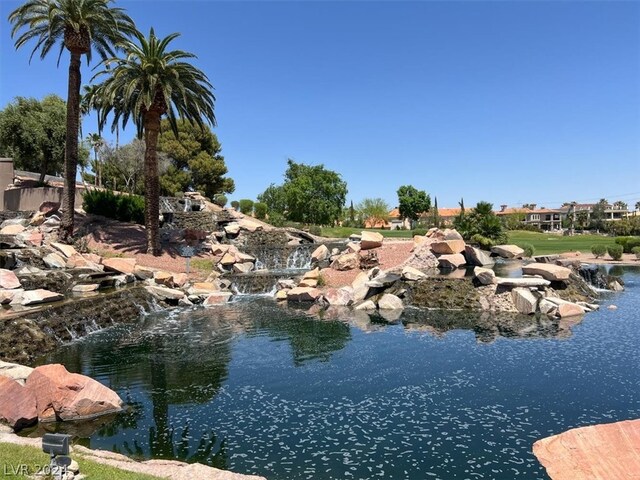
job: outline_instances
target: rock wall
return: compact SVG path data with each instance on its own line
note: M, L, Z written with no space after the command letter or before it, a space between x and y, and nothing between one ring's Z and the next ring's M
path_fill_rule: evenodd
M63 343L82 337L96 330L124 323L132 323L139 320L142 309L149 310L153 301L151 296L143 287L134 287L107 293L71 300L61 304L43 307L38 310L16 315L0 320L0 360L25 364L30 364L37 357L53 350Z

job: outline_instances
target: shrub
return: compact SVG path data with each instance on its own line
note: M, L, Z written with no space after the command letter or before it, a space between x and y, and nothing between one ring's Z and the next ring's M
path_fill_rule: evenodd
M231 207L235 209L236 210L240 209L239 208L239 202L234 200L234 201L231 202Z
M496 243L491 239L483 236L479 234L476 234L471 237L471 241L476 244L482 249L486 250L490 250L492 247L496 245Z
M531 257L533 256L535 252L535 248L532 244L528 243L523 243L519 245L518 246L524 250L524 255L527 257Z
M277 212L270 212L268 216L268 222L275 227L285 227L286 222L286 218L281 213Z
M112 191L108 190L88 190L83 197L83 208L88 213L100 215L110 218L125 222L132 222L140 224L144 224L144 198L140 196L127 194L116 194Z
M268 207L266 203L258 202L254 204L254 208L255 216L257 219L264 220L266 217Z
M213 203L221 207L224 207L227 203L228 199L227 198L224 194L216 194L213 198Z
M621 245L615 244L617 245L611 245L607 247L607 251L610 257L614 260L620 260L622 257L623 252L623 248Z
M632 248L640 246L640 237L632 236L623 236L621 237L616 237L615 243L622 246L624 253L632 253Z
M413 230L413 236L425 236L427 232L427 230L426 229L418 228Z
M635 258L640 259L640 246L637 246L632 248L632 253L637 257Z
M248 199L241 199L239 202L239 206L240 212L246 215L252 214L254 203L252 200Z
M607 247L605 245L601 244L593 244L591 248L591 253L597 258L604 256L607 251Z
M309 233L313 234L311 235L321 236L322 234L322 230L320 226L316 225L310 225L308 229Z

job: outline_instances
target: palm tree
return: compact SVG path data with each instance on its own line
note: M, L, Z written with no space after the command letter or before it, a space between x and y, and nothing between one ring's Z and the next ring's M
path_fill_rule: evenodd
M136 125L139 137L145 140L144 172L145 178L145 222L147 233L147 252L156 255L160 255L159 230L159 182L157 144L162 118L165 114L174 133L178 138L177 119L183 119L204 128L206 121L215 126L213 87L203 72L184 60L196 58L193 54L178 50L168 50L169 43L180 35L175 33L159 39L151 28L148 38L136 31L136 41L129 41L124 46L125 58L112 58L103 62L105 69L95 77L108 76L99 87L102 95L100 120L103 125L108 114L113 114L112 129L121 120L123 129L130 118Z
M91 61L93 48L103 59L114 55L115 48L127 38L136 29L133 21L125 14L123 9L110 7L113 0L29 0L10 14L9 20L12 24L12 39L22 30L15 40L15 46L17 50L34 39L35 43L30 59L39 50L41 59L45 58L52 48L59 45L58 64L65 48L70 52L66 124L65 161L61 238L67 242L73 237L75 193L78 157L81 73L80 68L81 57L86 54L87 64Z
M100 133L92 133L87 136L87 141L91 147L94 151L94 166L95 180L94 185L101 187L102 185L102 170L98 155L99 150L105 145L104 139L101 137Z

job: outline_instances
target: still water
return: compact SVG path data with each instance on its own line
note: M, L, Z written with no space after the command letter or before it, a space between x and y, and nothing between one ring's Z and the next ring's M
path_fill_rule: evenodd
M573 427L640 417L640 268L624 270L627 292L604 296L602 305L617 304L618 310L601 309L579 321L553 321L523 317L496 317L458 312L427 312L409 309L395 324L386 324L381 318L335 310L320 318L317 313L284 308L267 299L251 298L208 310L185 310L147 315L138 325L109 329L64 347L41 361L64 363L69 370L89 375L116 390L128 405L126 414L78 428L81 443L142 458L172 458L199 462L243 473L261 474L270 479L355 479L378 478L409 479L479 479L548 478L530 450L535 440Z

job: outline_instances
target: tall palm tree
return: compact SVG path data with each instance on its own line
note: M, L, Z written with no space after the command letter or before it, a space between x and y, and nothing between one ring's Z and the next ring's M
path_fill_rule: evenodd
M108 114L113 114L112 128L121 121L123 129L130 118L136 124L139 138L145 139L144 173L145 177L145 222L147 233L147 252L156 255L160 255L159 230L159 182L157 144L162 118L165 114L174 133L178 138L177 119L183 119L204 128L206 121L215 126L213 86L203 72L184 60L196 58L193 54L178 50L168 50L169 43L180 35L173 33L164 38L157 37L151 28L148 38L137 31L134 41L129 41L124 46L125 58L112 58L103 62L105 69L95 77L107 76L100 88L102 98L100 119L103 125Z
M104 140L99 133L92 133L87 136L87 140L89 144L94 151L94 161L95 185L101 187L102 187L102 170L100 162L98 155L100 150L105 144Z
M59 46L58 63L65 49L70 52L67 105L65 155L65 180L63 192L63 213L61 235L62 240L68 241L73 237L75 192L78 158L81 73L80 68L81 57L85 54L88 64L91 60L93 48L103 59L114 55L114 49L128 37L136 29L133 21L125 14L123 9L111 7L112 0L29 0L9 15L9 20L12 24L12 38L17 36L14 46L18 49L33 40L35 44L30 59L39 50L41 59L45 58L52 48Z

